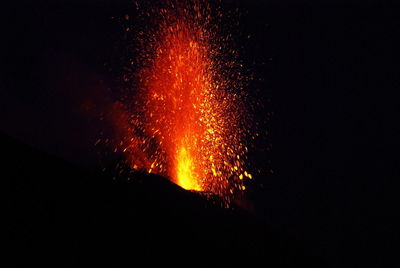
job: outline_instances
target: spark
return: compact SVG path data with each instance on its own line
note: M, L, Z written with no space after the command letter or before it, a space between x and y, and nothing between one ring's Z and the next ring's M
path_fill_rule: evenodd
M176 1L169 1L161 8L154 8L146 13L155 26L137 30L135 42L139 43L138 57L128 60L138 68L131 77L133 97L118 103L119 108L124 116L116 120L122 134L120 143L132 169L141 169L167 177L174 182L184 188L190 190L211 192L229 200L234 192L246 189L244 178L253 178L247 169L247 141L252 135L245 100L244 80L241 71L242 65L237 59L237 51L229 47L229 35L222 34L218 22L224 14L206 2L200 1L191 1L185 5Z

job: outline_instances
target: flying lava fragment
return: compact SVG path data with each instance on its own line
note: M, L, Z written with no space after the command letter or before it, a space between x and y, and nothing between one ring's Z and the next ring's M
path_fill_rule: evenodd
M129 77L129 93L118 104L118 109L123 111L123 115L115 123L121 134L117 142L119 151L123 152L130 167L136 170L144 170L164 176L185 189L190 190L210 192L218 195L228 200L233 193L245 189L244 181L252 178L246 163L248 148L248 141L251 134L251 118L246 108L245 78L240 74L242 66L238 60L237 51L230 47L230 34L225 34L220 23L224 17L224 13L204 1L168 1L160 8L147 9L146 14L151 26L137 27L133 43L137 44L135 52L130 60L133 67Z

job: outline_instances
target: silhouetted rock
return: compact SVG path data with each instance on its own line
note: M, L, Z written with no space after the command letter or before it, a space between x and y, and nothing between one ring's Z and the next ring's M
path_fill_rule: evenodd
M6 222L6 264L13 266L84 266L88 267L97 266L113 267L118 266L135 266L144 261L149 265L160 263L164 265L212 267L245 267L254 266L258 263L275 267L292 267L305 263L312 266L303 256L295 242L280 234L269 231L268 226L262 221L238 209L222 209L197 193L187 191L159 176L136 173L131 180L113 179L96 172L91 172L74 166L61 160L28 147L6 136L1 136L3 157L1 188L6 199L6 213L2 216Z

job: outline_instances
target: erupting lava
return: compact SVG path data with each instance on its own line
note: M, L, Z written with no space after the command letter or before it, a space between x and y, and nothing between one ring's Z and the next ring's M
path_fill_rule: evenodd
M142 169L165 176L185 189L213 192L227 199L235 190L244 190L244 179L251 179L252 175L245 170L247 148L246 141L250 135L250 127L246 128L249 118L244 102L246 94L243 88L243 78L240 73L241 64L237 63L236 51L228 47L228 38L222 36L209 6L202 2L193 1L185 7L175 3L168 3L165 8L157 9L158 17L156 29L140 30L136 40L141 44L138 57L132 61L136 67L140 66L139 71L135 71L131 78L133 97L118 103L128 116L123 120L118 120L119 124L124 124L122 137L118 142L120 148L126 155L130 166L134 169ZM215 11L217 18L222 16L221 11Z

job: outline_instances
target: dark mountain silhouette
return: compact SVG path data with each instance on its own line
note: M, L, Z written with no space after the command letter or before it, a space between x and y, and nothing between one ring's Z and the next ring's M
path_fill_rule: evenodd
M6 263L10 266L51 266L55 267L100 266L114 267L125 266L134 266L144 262L151 266L160 263L164 265L212 267L255 266L259 263L276 267L296 267L300 264L317 265L316 261L305 257L298 242L290 240L287 236L271 231L266 223L238 208L224 209L197 193L187 191L159 176L136 172L129 181L120 177L115 180L99 172L82 169L50 155L40 152L2 134L1 143L3 156L1 188L6 201L6 209L3 218L6 223Z

